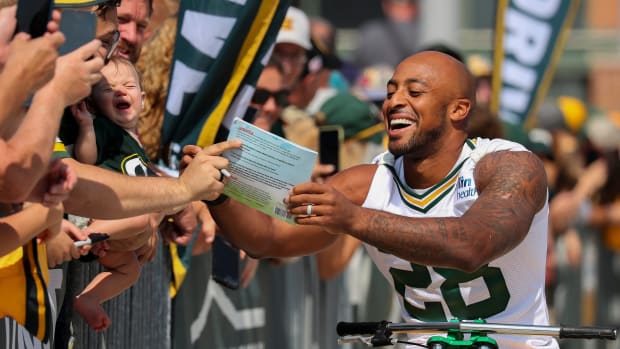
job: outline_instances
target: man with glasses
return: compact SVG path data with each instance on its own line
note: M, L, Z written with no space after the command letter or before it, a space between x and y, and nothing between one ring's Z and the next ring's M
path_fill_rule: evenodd
M254 118L253 124L262 129L269 131L274 123L279 119L282 109L288 105L288 101L289 91L283 88L283 73L282 66L273 60L270 60L263 70L257 82L255 91L250 102L250 107L257 110L256 114Z
M96 14L97 21L96 26L95 37L100 40L102 44L99 53L100 57L106 59L113 53L119 37L117 29L117 8L120 4L120 0L99 0L95 1L89 0L59 0L54 2L54 6L62 11L64 9L68 9L82 11L87 11Z

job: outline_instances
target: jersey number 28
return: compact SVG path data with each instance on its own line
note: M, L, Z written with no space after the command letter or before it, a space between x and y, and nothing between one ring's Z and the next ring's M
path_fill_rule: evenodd
M393 278L396 291L403 297L405 308L411 316L421 321L447 321L445 313L440 302L424 302L424 308L417 307L406 301L405 292L407 287L424 289L429 287L432 281L429 269L433 270L445 279L440 286L442 296L452 316L462 320L469 319L486 318L498 314L506 309L510 296L503 274L499 268L486 266L473 273L468 273L453 269L435 267L431 268L411 263L412 271L390 268L390 273ZM472 281L481 277L489 292L489 298L467 305L460 290L460 284Z

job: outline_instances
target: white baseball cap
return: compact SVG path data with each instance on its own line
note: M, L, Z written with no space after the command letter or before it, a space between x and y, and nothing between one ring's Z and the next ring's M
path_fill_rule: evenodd
M309 20L305 13L299 9L291 6L288 10L285 18L276 39L276 43L290 43L298 45L307 50L311 49L310 34L310 25Z
M620 112L612 111L607 112L599 112L592 116L587 122L585 128L586 134L588 138L594 146L604 151L614 150L620 148Z

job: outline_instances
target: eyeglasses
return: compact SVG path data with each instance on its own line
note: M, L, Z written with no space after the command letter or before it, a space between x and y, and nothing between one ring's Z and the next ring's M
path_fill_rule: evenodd
M280 107L284 107L288 106L289 102L288 103L289 91L287 90L282 90L273 92L262 88L257 88L254 93L251 100L253 104L264 105L272 96L274 99L276 104Z
M104 63L107 64L115 52L120 40L120 31L116 30L111 34L111 38L107 34L106 38L102 38L101 41L102 41L102 45L107 48L106 54L104 58Z

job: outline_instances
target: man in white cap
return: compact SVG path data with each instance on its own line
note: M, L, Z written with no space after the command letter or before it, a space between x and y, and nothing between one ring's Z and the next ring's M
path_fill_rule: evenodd
M289 7L284 21L276 39L276 43L272 57L282 65L284 73L284 88L291 89L296 84L303 71L306 61L306 50L311 49L310 34L310 23L308 18L304 12L297 8L293 7Z

